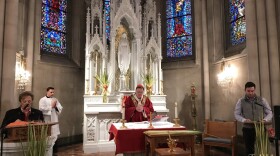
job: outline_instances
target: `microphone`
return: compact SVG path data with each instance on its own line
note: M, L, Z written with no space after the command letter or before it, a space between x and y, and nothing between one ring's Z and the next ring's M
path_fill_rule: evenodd
M260 103L259 104L256 100L256 102L254 102L254 104L264 107L264 105Z
M272 110L266 107L262 104L256 101L256 102L253 103L264 108L272 112L274 112Z
M24 111L29 105L28 103L26 106L25 104Z

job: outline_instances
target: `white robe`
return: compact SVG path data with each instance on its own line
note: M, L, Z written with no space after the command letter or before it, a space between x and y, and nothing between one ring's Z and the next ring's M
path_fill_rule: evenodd
M41 98L39 102L39 111L40 109L43 113L44 117L44 121L47 122L58 122L58 115L60 115L62 111L63 108L60 103L56 98L52 97L53 98L48 98L45 96ZM56 136L60 134L59 125L60 124L56 124L52 126L51 134L52 136ZM56 109L51 107L52 100L57 100L56 106L58 110L57 112Z

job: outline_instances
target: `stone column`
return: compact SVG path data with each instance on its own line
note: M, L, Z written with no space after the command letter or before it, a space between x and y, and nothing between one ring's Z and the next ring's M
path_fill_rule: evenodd
M280 94L280 77L279 70L280 72L279 65L279 45L276 43L280 43L278 40L280 40L280 38L277 38L277 27L276 18L277 18L276 14L275 5L276 7L275 0L267 0L265 1L266 5L266 11L268 40L267 42L268 44L268 54L269 58L268 63L269 61L270 80L271 88L270 86L271 96L271 104L274 105L280 105L279 92ZM278 25L278 31L280 31L280 27ZM280 4L279 0L278 1Z
M4 29L2 29L3 35L3 45L2 66L2 79L1 84L2 82L1 91L1 119L5 113L8 109L19 107L15 93L16 86L15 85L15 71L16 53L18 50L18 46L17 42L18 36L18 12L19 2L16 0L7 0L4 2L0 1L1 3L0 9L1 8L3 3L4 7Z
M106 72L108 74L107 71L105 71L105 68L106 68L106 56L105 56L105 52L104 52L104 55L102 55L102 69L101 70L102 70L102 74ZM101 53L101 54L103 54Z
M160 83L163 81L163 75L161 67L161 62L162 58L163 57L159 56L158 61L158 82L157 80L158 84L158 88L159 94L162 94L161 89L163 86L162 85L164 84Z
M154 81L155 87L155 93L156 95L159 94L159 82L158 84L159 80L159 72L158 63L158 59L157 57L154 63L155 65L155 83Z
M144 75L147 74L147 59L148 57L144 54L142 58L143 58L143 73Z
M256 7L257 13L256 11L257 19L256 17L257 23L257 42L258 47L259 73L262 73L259 75L260 83L259 87L260 89L260 95L267 98L268 102L270 102L270 97L269 72L268 55L267 38L268 40L267 32L265 12L265 1L267 0L257 0L256 3ZM248 59L250 60L251 58L249 57ZM247 17L246 20L248 19Z
M137 60L136 67L136 71L135 71L137 76L136 77L136 84L142 83L143 81L141 77L141 75L143 71L142 72L140 66L141 62L140 61L142 60L138 59ZM141 50L140 52L141 48L141 40L140 42L141 36L136 36L136 40L137 50L136 48L137 54L137 58L141 58Z
M258 32L257 27L257 23L256 18L257 20L256 14L257 16L256 7L256 0L246 0L245 3L246 9L245 13L246 19L246 49L248 56L248 79L249 81L253 81L257 86L259 86L260 82L259 64L258 55L258 38L257 34ZM256 88L256 92L259 93L260 91L260 87L257 87Z
M3 59L3 49L5 48L3 48L4 28L5 12L5 5L6 1L4 0L0 0L0 69L2 72ZM2 82L2 73L1 71L0 74L0 82ZM2 88L2 83L0 83L0 88ZM0 105L0 111L1 109L1 103ZM3 90L1 90L0 95L2 91ZM1 96L0 99L1 101Z
M115 70L117 66L116 61L115 43L115 37L116 35L113 30L115 29L111 30L111 44L110 59L110 71L109 75L111 75L112 73L113 79L111 81L109 88L109 92L110 92L112 93L110 94L115 93L115 85L116 77L115 73L116 74Z
M32 90L32 81L33 71L33 67L34 61L33 63L34 57L34 47L35 41L34 43L35 37L35 24L36 26L35 19L35 0L24 0L27 2L28 6L28 12L27 10L28 15L27 16L23 16L27 19L28 19L27 24L27 33L26 40L27 38L26 45L26 70L30 72L30 82L28 86L27 84L26 90Z
M210 92L209 75L209 64L208 47L208 38L207 29L207 25L206 0L202 0L202 33L203 39L202 37L203 59L203 80L204 88L203 92L204 96L205 113L205 119L210 119Z
M90 94L91 89L90 85L91 87L90 74L90 63L89 58L90 60L90 55L86 54L85 63L85 94Z
M130 84L129 89L135 89L133 88L137 85L135 77L137 77L136 72L135 74L136 69L134 65L137 61L137 59L143 59L141 58L137 58L137 54L136 51L137 45L135 44L137 44L135 40L133 40L132 43L131 55L130 64L131 73L130 78L130 82L131 86Z

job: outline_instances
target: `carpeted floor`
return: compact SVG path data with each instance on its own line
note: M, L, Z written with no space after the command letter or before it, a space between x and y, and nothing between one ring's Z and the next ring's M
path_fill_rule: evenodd
M89 154L84 154L83 151L82 144L74 144L74 145L63 147L58 148L58 152L54 155L57 156L113 156L115 155L114 152L101 153ZM215 148L211 149L211 156L231 156L230 151L224 152L222 150L214 149ZM195 144L195 155L198 156L203 156L203 149L201 144L197 144L196 146Z

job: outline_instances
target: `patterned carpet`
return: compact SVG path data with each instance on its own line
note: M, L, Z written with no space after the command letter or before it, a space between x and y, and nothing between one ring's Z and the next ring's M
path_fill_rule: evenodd
M74 145L63 147L58 148L58 152L53 156L113 156L115 155L114 152L101 153L89 154L84 154L83 151L82 144L76 144ZM216 149L211 149L211 156L230 156L229 152L226 153ZM196 156L203 156L203 149L201 145L202 144L199 144L195 145L195 150ZM129 154L132 156L135 156L133 155ZM117 156L119 156L118 154Z

